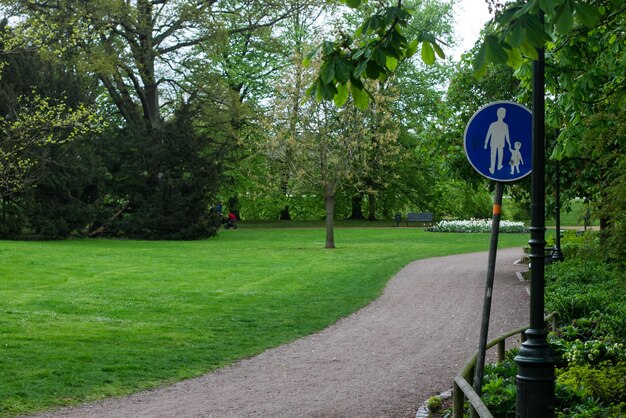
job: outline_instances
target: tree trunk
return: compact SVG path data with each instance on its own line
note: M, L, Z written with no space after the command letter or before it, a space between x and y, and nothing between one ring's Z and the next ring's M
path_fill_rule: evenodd
M368 220L371 221L375 221L376 219L376 199L374 194L369 192L368 197Z
M289 207L290 206L286 205L281 210L279 220L290 220L292 219L289 212Z
M363 195L359 194L352 198L352 210L351 214L350 219L356 220L360 220L364 219L364 217L362 209L362 196Z
M326 185L325 189L325 193L324 200L325 198L326 221L326 243L325 248L335 248L334 231L334 214L335 194L331 185Z

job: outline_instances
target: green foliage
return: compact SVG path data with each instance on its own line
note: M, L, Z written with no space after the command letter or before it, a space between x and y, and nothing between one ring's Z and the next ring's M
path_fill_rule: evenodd
M396 4L387 6L382 5L357 28L353 36L342 33L340 39L333 42L325 41L304 58L303 63L307 66L316 54L321 53L323 62L318 76L307 91L307 96L315 96L317 100L334 100L339 107L346 103L349 91L356 107L364 111L369 105L372 97L363 80L368 79L384 82L393 74L401 61L411 58L421 46L421 57L426 64L433 64L438 55L442 60L445 56L434 35L425 29L414 36L415 30L410 28L412 10L400 1ZM351 8L358 8L362 2L357 0L345 1Z
M597 236L579 237L574 235L566 237L572 248L576 246L594 250L590 251L572 250L564 261L546 266L546 310L559 312L559 319L562 324L555 332L549 334L549 342L556 355L556 399L555 416L562 418L600 417L615 418L622 417L626 412L626 314L626 284L623 273L616 265L604 262L604 257L598 250ZM518 368L512 360L515 349L507 354L507 361L486 367L482 398L490 400L488 406L495 416L515 416L515 396L514 379Z
M215 153L228 149L215 146L216 139L208 132L204 133L194 126L196 114L190 106L179 110L172 122L165 124L160 135L161 140L154 144L153 137L126 131L110 138L116 142L123 140L118 149L118 154L109 155L109 169L117 183L113 185L118 193L113 203L119 206L120 201L125 209L119 218L102 219L102 223L110 234L127 237L149 239L195 239L212 236L216 233L220 219L209 212L209 207L216 202L216 194L222 169ZM142 153L143 159L132 158L128 161L127 157L138 150ZM114 148L109 144L108 149Z
M94 98L98 91L92 79L76 72L59 61L47 59L31 48L1 55L0 59L4 63L0 88L0 112L3 116L0 153L2 157L0 177L2 201L2 218L0 224L0 236L14 238L26 235L47 238L67 237L70 233L84 231L93 218L98 206L98 201L102 196L106 174L99 157L95 152L93 142L103 127L102 118L93 110ZM10 42L13 35L8 28L2 27L3 42Z
M579 394L585 397L592 398L604 404L626 405L626 362L623 361L616 364L611 362L600 363L596 366L586 365L576 365L558 374L557 379L558 384L569 387Z
M499 363L485 365L482 391L481 396L485 404L495 417L515 417L516 385L515 378L517 370L517 366L510 357L504 361Z
M442 401L441 397L437 396L434 396L427 399L426 403L426 407L427 407L429 411L435 413L440 411L442 407Z
M573 29L575 20L588 27L596 26L600 19L600 12L597 7L591 6L583 0L531 0L524 2L516 2L508 4L493 20L496 31L494 35L487 35L484 39L478 53L474 59L474 68L477 75L482 76L490 62L502 64L506 63L517 69L522 63L522 55L534 60L538 59L537 48L543 48L553 33L567 35ZM546 15L545 24L538 15L540 11Z
M619 315L624 311L623 307L626 302L626 288L623 275L608 264L588 259L567 259L563 262L551 264L546 269L546 310L559 312L560 317L563 322L567 323L579 318L602 319L602 330L620 338L626 338L626 332L623 326L624 321Z
M475 71L480 74L485 72L489 63L506 63L517 70L516 75L521 79L522 93L528 96L531 89L531 61L537 59L537 48L545 48L546 65L545 74L546 88L550 93L546 99L546 123L556 131L548 132L548 145L552 158L560 161L562 196L571 199L578 197L589 199L595 208L595 215L602 220L607 255L619 263L626 258L626 246L624 242L626 204L625 189L626 155L624 142L626 126L625 103L626 44L620 41L626 17L621 2L609 0L588 1L582 0L531 0L523 2L509 2L494 19L479 50L474 57ZM554 164L548 164L548 177L554 177ZM545 13L545 25L538 17L540 11Z

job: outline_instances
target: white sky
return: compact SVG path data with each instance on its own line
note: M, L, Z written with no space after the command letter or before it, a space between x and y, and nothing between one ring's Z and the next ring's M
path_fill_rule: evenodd
M489 13L487 3L483 0L459 0L455 7L455 25L458 41L457 47L452 49L452 57L458 61L462 53L472 48L477 40L484 25L491 17Z

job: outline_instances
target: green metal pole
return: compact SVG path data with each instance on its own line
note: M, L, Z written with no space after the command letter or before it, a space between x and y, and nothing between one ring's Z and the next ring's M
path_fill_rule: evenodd
M552 254L552 261L564 261L564 256L561 249L561 245L560 238L561 233L560 226L561 228L560 217L560 164L559 160L556 160L555 165L556 174L555 195L555 210L556 232L554 250Z
M530 328L525 332L527 339L523 344L515 360L518 365L516 409L516 418L554 418L555 392L554 355L547 342L547 332L544 325L544 279L545 257L545 135L545 60L543 48L538 49L539 57L533 64L533 121L531 191L532 200L531 209L531 239L529 240L531 265ZM543 12L540 18L543 23Z

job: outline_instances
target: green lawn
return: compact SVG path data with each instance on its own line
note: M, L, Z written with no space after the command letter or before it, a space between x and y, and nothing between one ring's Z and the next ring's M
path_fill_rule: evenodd
M14 415L111 396L116 396L198 375L321 329L365 305L379 294L390 277L413 259L489 249L489 234L431 234L420 228L340 228L336 230L337 250L323 250L324 232L321 228L283 229L248 229L242 224L238 230L223 231L217 238L191 242L156 242L113 240L75 240L48 242L0 242L0 416ZM501 247L524 246L528 240L528 234L500 236Z
M567 227L578 226L581 230L584 225L588 209L582 200L578 199L574 199L563 205L560 214L560 220L561 226ZM554 214L549 214L546 220L546 225L551 226L555 226L556 222L554 218ZM599 220L592 218L589 221L589 225L599 225Z

